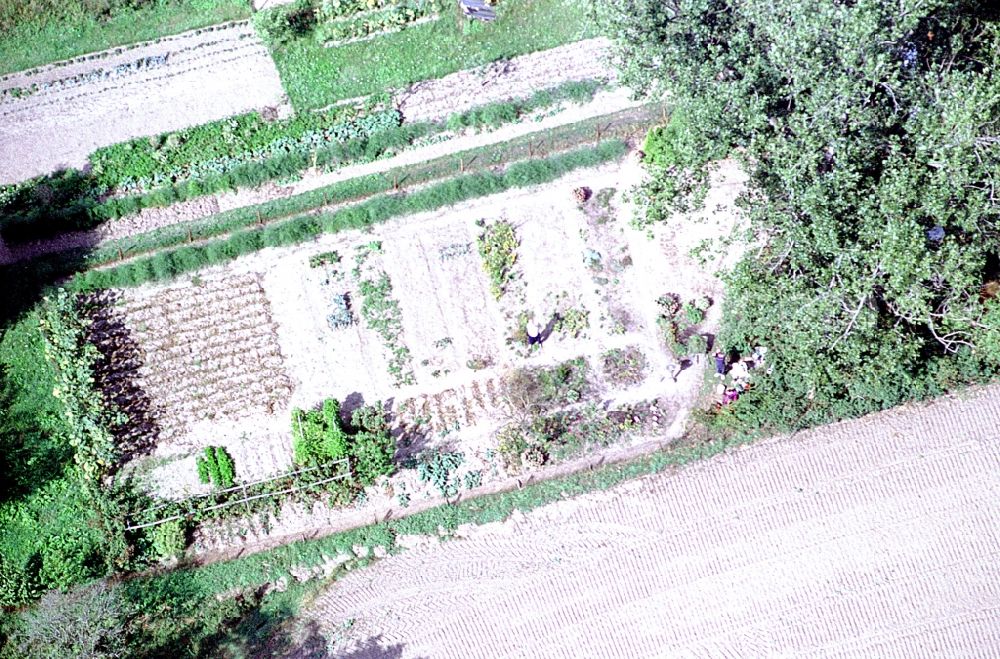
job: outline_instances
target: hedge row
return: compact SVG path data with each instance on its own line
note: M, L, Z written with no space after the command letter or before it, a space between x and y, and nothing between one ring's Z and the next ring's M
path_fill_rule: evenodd
M361 229L397 216L436 209L474 198L502 192L514 188L549 182L575 169L594 166L619 158L626 152L626 144L619 140L609 140L597 145L543 159L514 163L503 173L485 172L458 177L404 196L383 196L333 212L301 216L275 225L241 231L226 238L165 251L108 269L90 271L75 276L72 285L81 290L132 286L154 281L163 281L207 266L225 263L267 247L275 247L301 243L315 238L323 233L333 233L349 229Z

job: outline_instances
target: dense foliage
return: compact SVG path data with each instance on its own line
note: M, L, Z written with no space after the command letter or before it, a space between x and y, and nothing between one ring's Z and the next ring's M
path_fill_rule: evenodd
M355 410L352 414L350 427L345 427L340 418L340 403L335 399L326 399L320 410L292 410L293 451L296 463L303 466L319 465L347 457L350 461L352 474L357 483L364 486L372 484L379 476L391 474L394 469L395 442L391 436L385 414L381 406L366 406Z
M235 467L232 457L223 446L205 446L202 455L196 457L196 466L200 481L205 484L210 484L223 489L232 487L235 479Z
M94 476L104 470L106 432L87 413L100 398L87 388L86 356L77 341L80 321L64 293L52 297L39 308L5 330L0 346L0 382L4 401L0 414L0 438L4 449L0 458L4 475L0 518L0 607L13 607L32 599L48 588L65 588L86 579L101 575L119 563L124 547L112 494L96 486ZM44 321L61 339L69 341L63 366L46 359L50 345L41 328Z
M1000 25L997 11L984 1L917 0L804 3L793 0L610 0L600 5L600 18L611 36L624 83L654 93L669 93L680 121L652 141L669 140L652 169L654 182L644 195L654 222L704 190L706 160L730 147L750 177L742 203L751 247L728 278L722 342L731 349L768 345L772 374L732 408L736 415L754 424L794 425L865 413L995 373L1000 355L1000 315L994 282L1000 274L996 177L1000 169L1000 77Z

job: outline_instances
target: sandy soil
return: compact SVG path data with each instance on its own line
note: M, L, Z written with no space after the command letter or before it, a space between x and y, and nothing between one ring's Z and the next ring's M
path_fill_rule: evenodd
M504 142L526 135L616 112L638 106L627 90L621 88L598 93L591 102L581 105L568 105L551 116L509 125L494 131L456 135L451 133L446 140L406 150L396 156L367 163L348 166L329 172L311 170L303 172L301 180L285 184L267 183L257 188L215 194L161 208L145 208L137 214L111 221L92 231L69 233L58 238L12 247L7 253L0 245L0 263L29 259L42 254L83 246L90 247L109 241L140 234L165 226L201 219L222 211L248 206L309 191L341 181L432 160L455 152Z
M335 637L334 655L364 657L459 657L850 656L855 657L990 656L1000 647L1000 575L997 530L1000 526L1000 385L961 398L943 399L926 406L912 406L741 449L672 473L639 479L609 491L568 500L497 524L467 529L466 539L422 545L340 579L307 613Z
M445 118L453 113L466 111L476 106L530 96L539 90L555 87L565 82L579 80L613 80L614 72L606 60L609 42L602 37L569 44L552 49L524 55L471 70L457 72L439 79L418 82L396 95L395 102L407 121L425 121Z
M63 167L83 167L93 149L137 137L175 130L256 109L284 106L285 99L278 75L267 50L246 22L195 31L132 48L117 49L74 60L63 66L48 66L7 76L0 83L0 184L14 182ZM18 99L2 91L17 87L28 88L35 83L39 90Z

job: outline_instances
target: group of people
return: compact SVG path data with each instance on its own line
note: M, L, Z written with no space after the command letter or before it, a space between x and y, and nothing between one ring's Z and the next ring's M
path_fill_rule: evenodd
M728 405L739 399L740 395L749 389L751 385L751 371L763 367L765 363L767 348L763 346L754 346L749 359L737 359L731 363L726 353L720 349L716 351L714 356L716 371L715 375L722 381L717 385L717 394L721 395L721 405ZM726 386L725 382L727 373L731 380L731 386Z

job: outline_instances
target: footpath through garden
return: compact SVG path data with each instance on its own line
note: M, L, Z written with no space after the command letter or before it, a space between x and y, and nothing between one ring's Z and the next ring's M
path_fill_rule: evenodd
M983 656L1000 646L1000 566L997 530L1000 523L1000 384L922 404L912 405L743 448L673 472L646 477L609 490L552 504L499 523L460 529L462 539L441 543L434 537L405 539L412 549L339 579L306 615L338 640L337 652L356 657L496 657L661 656L668 647L670 656L899 656Z

